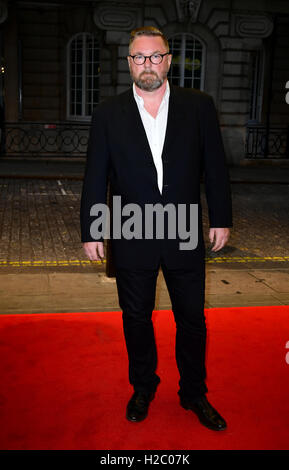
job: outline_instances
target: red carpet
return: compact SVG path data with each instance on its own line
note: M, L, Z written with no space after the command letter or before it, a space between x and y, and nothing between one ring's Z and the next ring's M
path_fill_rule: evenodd
M289 449L289 365L286 361L286 344L289 339L289 306L274 307L258 307L211 309L206 310L208 333L207 367L208 371L208 398L226 419L228 423L228 430L218 433L204 428L193 414L180 407L177 393L178 387L178 375L174 355L174 321L171 311L154 312L154 321L159 357L158 373L162 380L146 421L139 423L129 423L125 418L125 408L133 388L128 384L127 359L122 330L121 312L106 313L6 315L0 317L0 376L1 380L0 401L0 449L83 449L125 450L148 449L154 450L223 449Z

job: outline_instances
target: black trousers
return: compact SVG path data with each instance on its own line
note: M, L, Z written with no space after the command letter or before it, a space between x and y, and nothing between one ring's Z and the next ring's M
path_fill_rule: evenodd
M157 362L157 351L152 320L152 314L155 304L156 284L159 268L161 266L170 297L176 325L175 354L180 377L178 394L193 401L198 399L208 391L205 382L206 375L205 362L206 336L206 328L204 312L205 270L205 261L198 262L196 266L189 269L168 269L161 259L160 266L156 269L141 269L133 270L116 268L116 280L120 306L122 310L123 327L129 362L129 380L135 391L150 392L156 390L161 378L156 374Z

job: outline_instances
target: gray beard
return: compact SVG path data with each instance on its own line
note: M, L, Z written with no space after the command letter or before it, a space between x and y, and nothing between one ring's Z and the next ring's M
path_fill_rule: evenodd
M140 77L136 79L136 78L132 76L132 78L136 85L141 89L147 91L152 91L159 88L164 82L165 76L161 78L159 77L154 73L153 72L149 79L147 78L142 78ZM141 76L146 73L142 72Z

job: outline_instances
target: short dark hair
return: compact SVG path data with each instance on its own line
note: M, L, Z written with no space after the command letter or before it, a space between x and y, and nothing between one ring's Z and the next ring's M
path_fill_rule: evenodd
M129 51L135 38L142 36L160 36L163 40L164 44L169 52L169 44L167 39L163 33L158 29L152 26L144 26L135 29L131 31L130 35L129 44Z

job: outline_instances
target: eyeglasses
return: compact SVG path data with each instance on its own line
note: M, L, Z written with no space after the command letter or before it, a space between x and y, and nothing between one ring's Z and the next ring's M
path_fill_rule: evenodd
M167 52L167 53L161 54L157 53L150 56L145 56L140 54L138 55L129 55L129 57L131 57L136 65L143 65L145 62L147 58L149 58L151 63L156 65L161 63L163 61L163 57L171 53Z

